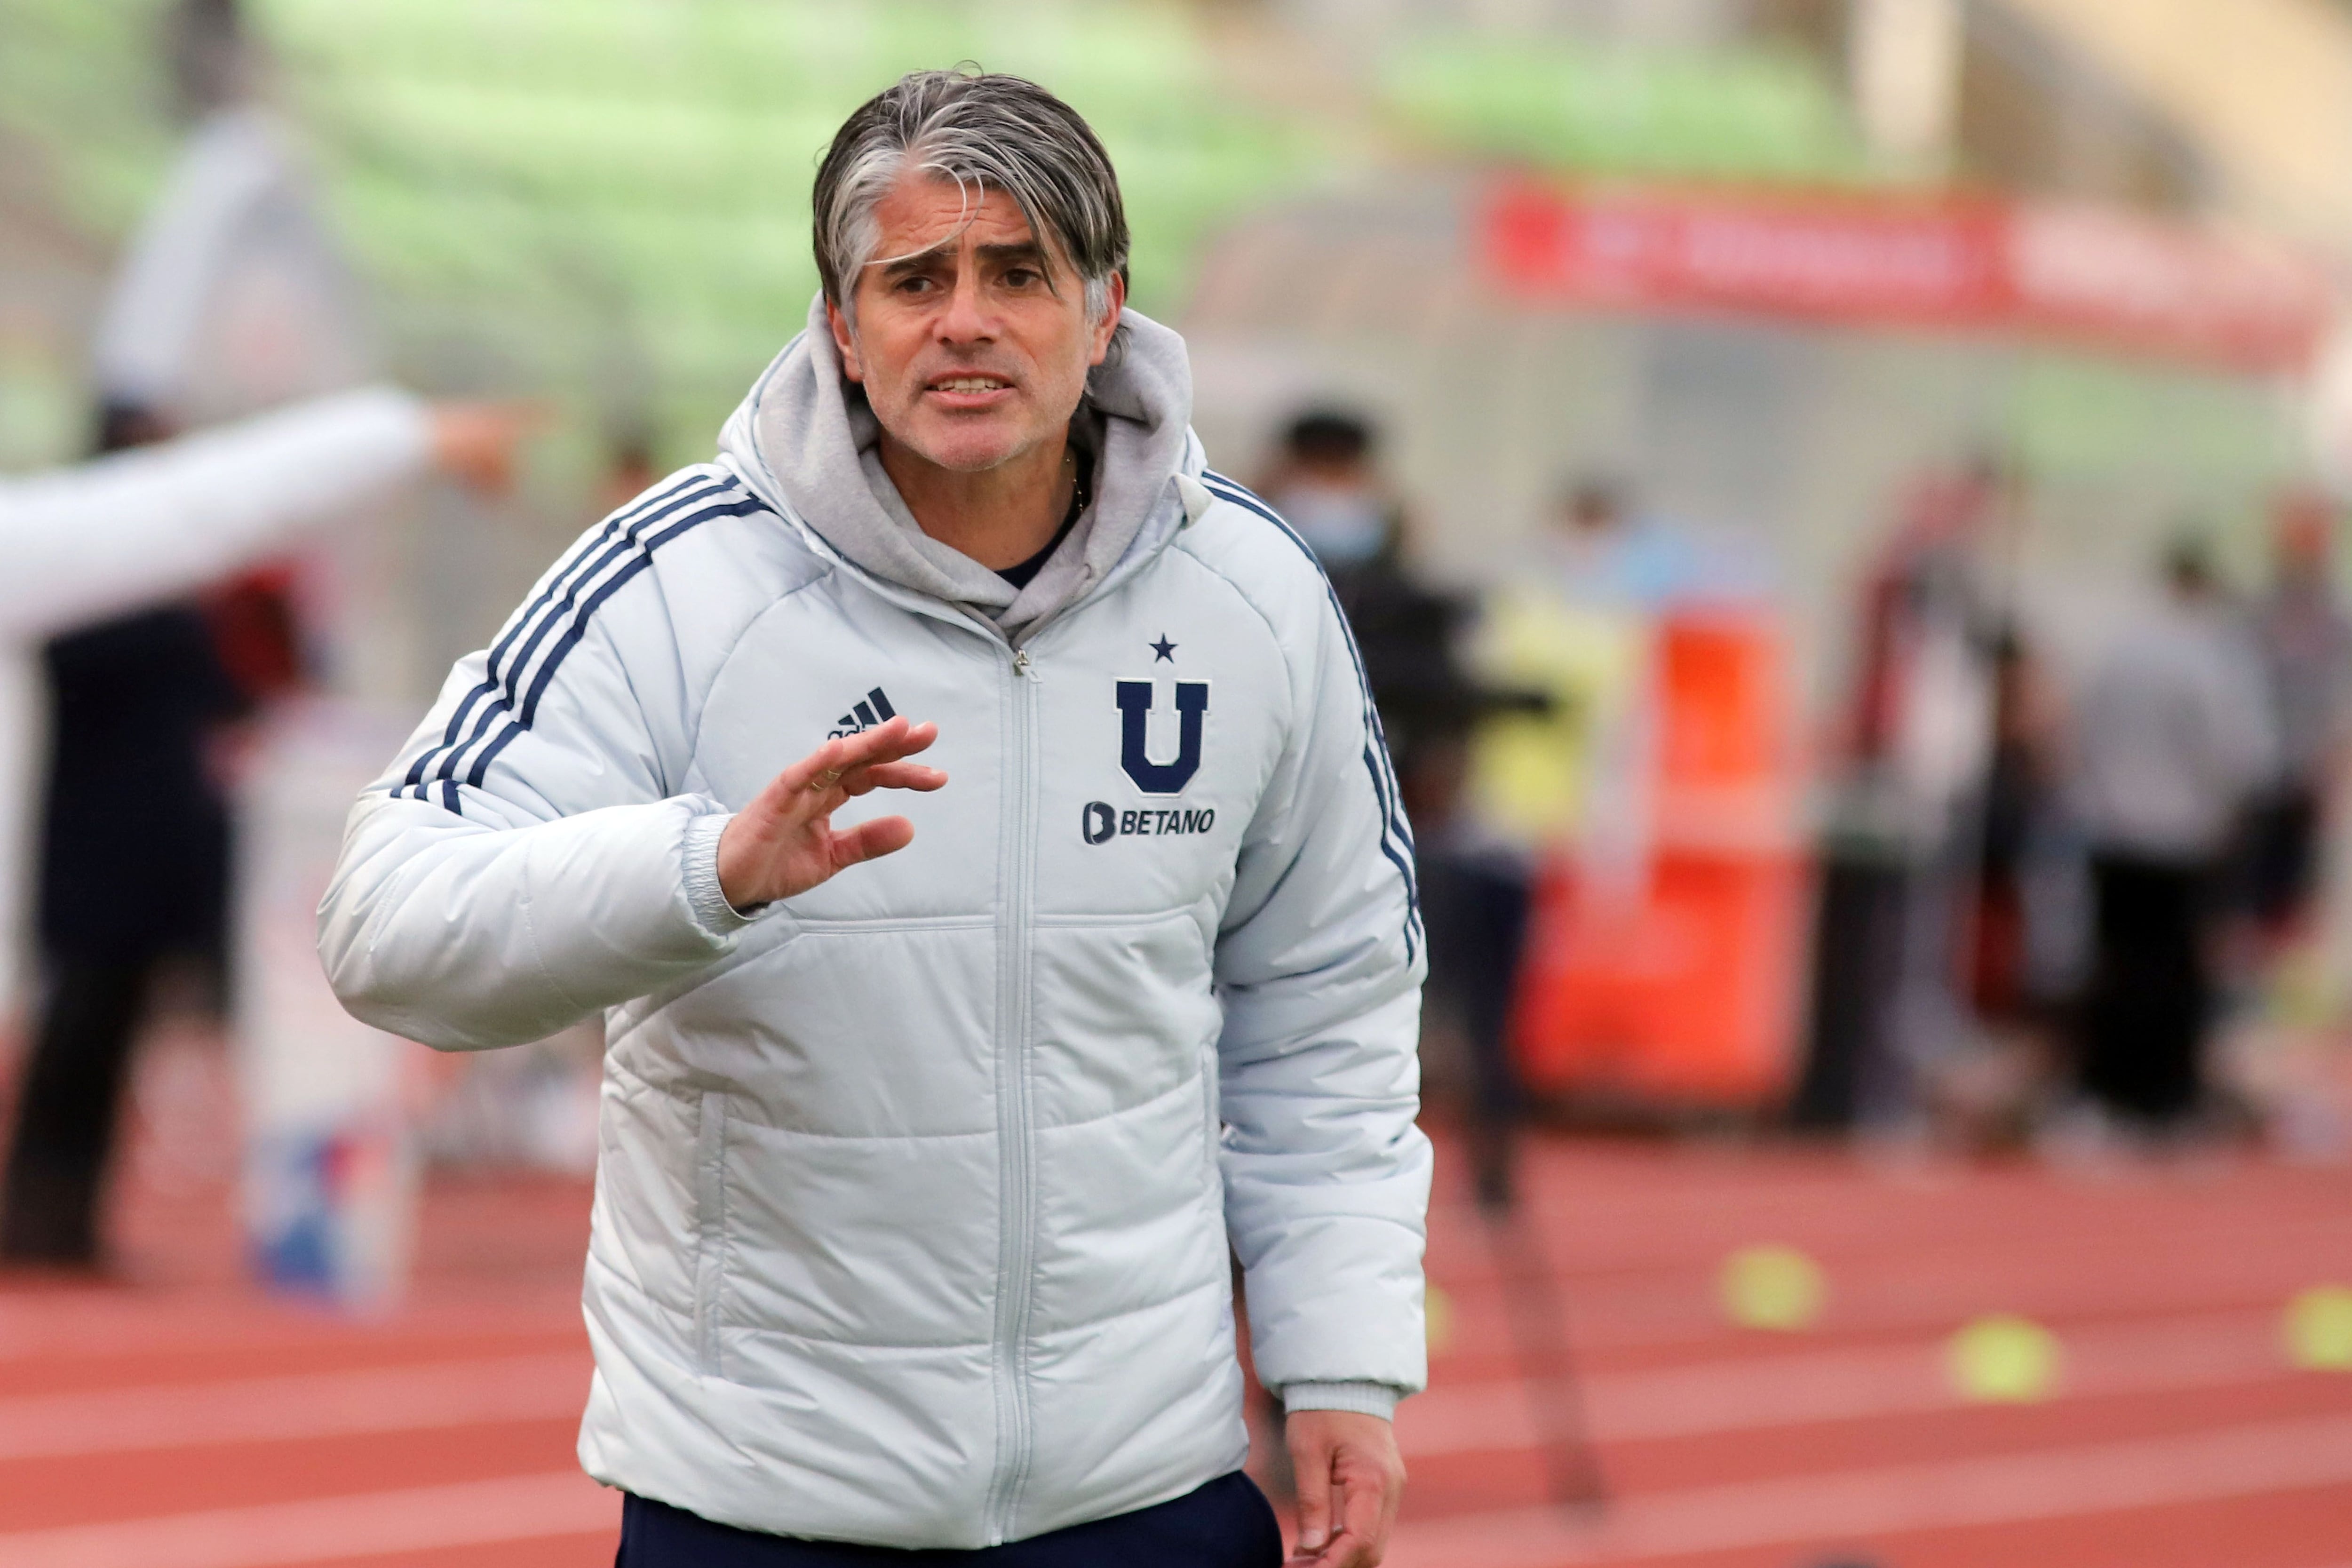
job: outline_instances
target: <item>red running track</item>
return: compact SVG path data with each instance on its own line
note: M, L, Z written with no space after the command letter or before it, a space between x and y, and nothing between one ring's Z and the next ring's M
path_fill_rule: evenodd
M2352 1374L2293 1371L2279 1348L2283 1305L2300 1288L2352 1278L2352 1173L2245 1161L2070 1175L2032 1164L1889 1166L1778 1147L1544 1142L1529 1152L1527 1214L1492 1230L1464 1202L1449 1160L1433 1215L1431 1273L1452 1310L1429 1393L1404 1406L1399 1428L1414 1479L1391 1563L1397 1568L1552 1568L1552 1564L1639 1563L1659 1568L2352 1568ZM391 1321L365 1324L263 1298L237 1282L221 1190L198 1182L134 1194L125 1221L135 1283L109 1288L0 1285L0 1563L9 1568L242 1568L331 1563L373 1568L577 1568L610 1562L616 1506L572 1467L572 1428L588 1371L575 1295L588 1198L584 1184L515 1178L436 1183L429 1196L415 1299ZM1961 1321L1994 1310L2028 1314L2058 1332L2066 1352L2056 1394L2033 1405L1967 1405L1945 1384L1940 1346ZM1828 1309L1811 1331L1771 1336L1727 1327L1714 1304L1714 1272L1728 1250L1762 1240L1800 1246L1827 1271ZM1580 1411L1608 1495L1598 1509L1548 1502L1546 1455ZM1555 1344L1530 1311L1550 1300L1566 1332Z

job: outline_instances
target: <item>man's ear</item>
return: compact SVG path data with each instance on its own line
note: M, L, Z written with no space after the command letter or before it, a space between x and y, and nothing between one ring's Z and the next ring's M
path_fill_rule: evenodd
M824 301L825 312L845 376L852 383L863 384L863 372L854 331L843 312L830 298Z
M1095 326L1089 362L1090 366L1099 366L1105 362L1108 348L1118 326L1124 303L1126 283L1122 277L1114 272L1108 279L1107 308L1102 320Z

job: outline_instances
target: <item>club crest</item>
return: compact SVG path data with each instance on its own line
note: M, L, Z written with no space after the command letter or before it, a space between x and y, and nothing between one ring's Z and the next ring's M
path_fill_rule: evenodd
M1181 793L1197 773L1202 762L1204 719L1209 704L1209 684L1203 680L1174 682L1174 709L1179 717L1178 753L1172 761L1154 762L1149 754L1148 720L1155 700L1155 683L1150 680L1118 680L1115 701L1121 716L1120 767L1139 791L1148 795L1171 795Z

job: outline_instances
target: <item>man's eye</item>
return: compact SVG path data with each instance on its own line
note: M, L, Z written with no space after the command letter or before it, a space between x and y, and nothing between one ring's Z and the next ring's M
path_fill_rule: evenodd
M931 289L933 280L925 277L917 275L901 278L894 286L895 291L909 295L920 293Z
M1029 287L1042 280L1042 275L1036 269L1024 267L1015 267L1007 269L1003 276L1003 281L1007 286L1018 289Z

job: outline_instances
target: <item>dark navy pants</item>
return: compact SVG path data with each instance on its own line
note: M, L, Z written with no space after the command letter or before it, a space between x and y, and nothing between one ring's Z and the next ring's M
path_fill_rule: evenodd
M1162 1504L999 1546L975 1550L907 1550L790 1538L719 1525L672 1506L633 1495L625 1495L621 1540L615 1568L878 1568L882 1565L971 1564L980 1568L1275 1568L1284 1560L1279 1526L1267 1500L1245 1475L1236 1471Z

